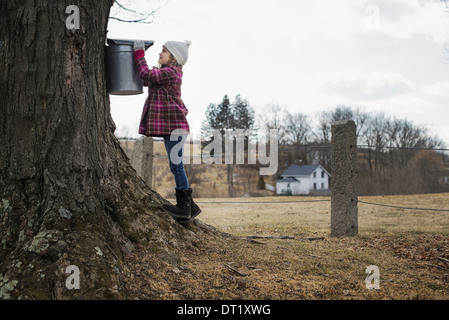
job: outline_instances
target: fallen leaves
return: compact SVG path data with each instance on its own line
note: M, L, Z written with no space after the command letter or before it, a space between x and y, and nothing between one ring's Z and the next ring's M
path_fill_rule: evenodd
M245 276L249 275L250 272L255 272L262 271L262 269L254 266L242 264L240 264L233 262L229 262L224 265L229 271L240 276ZM243 270L247 269L246 270L246 271Z

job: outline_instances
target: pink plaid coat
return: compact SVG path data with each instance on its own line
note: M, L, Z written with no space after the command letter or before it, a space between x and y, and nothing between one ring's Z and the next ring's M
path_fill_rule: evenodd
M134 53L135 60L138 73L146 87L148 84L148 96L145 102L141 118L139 129L139 134L147 136L159 136L170 135L174 130L181 129L188 133L190 130L188 122L186 118L188 111L181 98L181 88L183 72L181 67L177 67L172 65L164 65L160 68L149 69L145 59L143 50L139 50Z

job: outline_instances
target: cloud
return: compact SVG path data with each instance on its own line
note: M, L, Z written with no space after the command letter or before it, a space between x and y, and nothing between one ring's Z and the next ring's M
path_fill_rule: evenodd
M445 97L449 96L449 82L439 81L431 84L425 85L421 87L421 91L426 94L433 96L445 96Z
M366 1L370 10L367 11L367 22L373 28L367 28L366 32L370 32L374 31L380 34L396 39L409 39L418 36L423 36L430 42L439 45L443 45L449 41L449 23L447 5L441 1L421 0L377 0L375 1Z
M359 69L351 69L347 70L334 70L325 72L315 76L316 85L321 92L326 93L330 93L346 99L362 100L377 100L384 99L414 91L415 89L415 84L407 79L402 75L396 72L365 72Z

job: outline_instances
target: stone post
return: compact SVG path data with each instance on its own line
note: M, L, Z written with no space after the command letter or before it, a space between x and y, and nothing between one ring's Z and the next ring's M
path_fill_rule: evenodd
M356 188L357 180L357 173L356 169L357 163L357 149L356 126L353 120L346 120L332 123L331 129L332 135L331 162L331 169L332 173L331 184L331 236L335 237L344 236L354 236L358 234L358 213Z
M134 149L130 158L131 164L140 176L150 188L152 187L153 165L153 146L154 146L152 137L144 137L144 138L137 140L134 145Z

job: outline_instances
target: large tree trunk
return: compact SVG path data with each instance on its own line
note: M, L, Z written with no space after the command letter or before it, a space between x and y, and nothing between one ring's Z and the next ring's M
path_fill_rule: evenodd
M0 57L0 147L0 298L45 299L83 298L87 299L118 298L127 297L123 279L127 276L126 254L133 250L133 243L145 241L163 250L173 247L173 242L182 242L187 231L158 209L164 199L147 187L132 168L113 133L115 128L110 112L108 95L105 88L104 49L107 23L112 0L76 0L81 16L80 30L72 31L66 28L66 9L71 3L67 1L21 0L2 1L0 3L1 20ZM72 265L79 267L80 282L79 289L66 287L66 279L74 273L66 268Z

